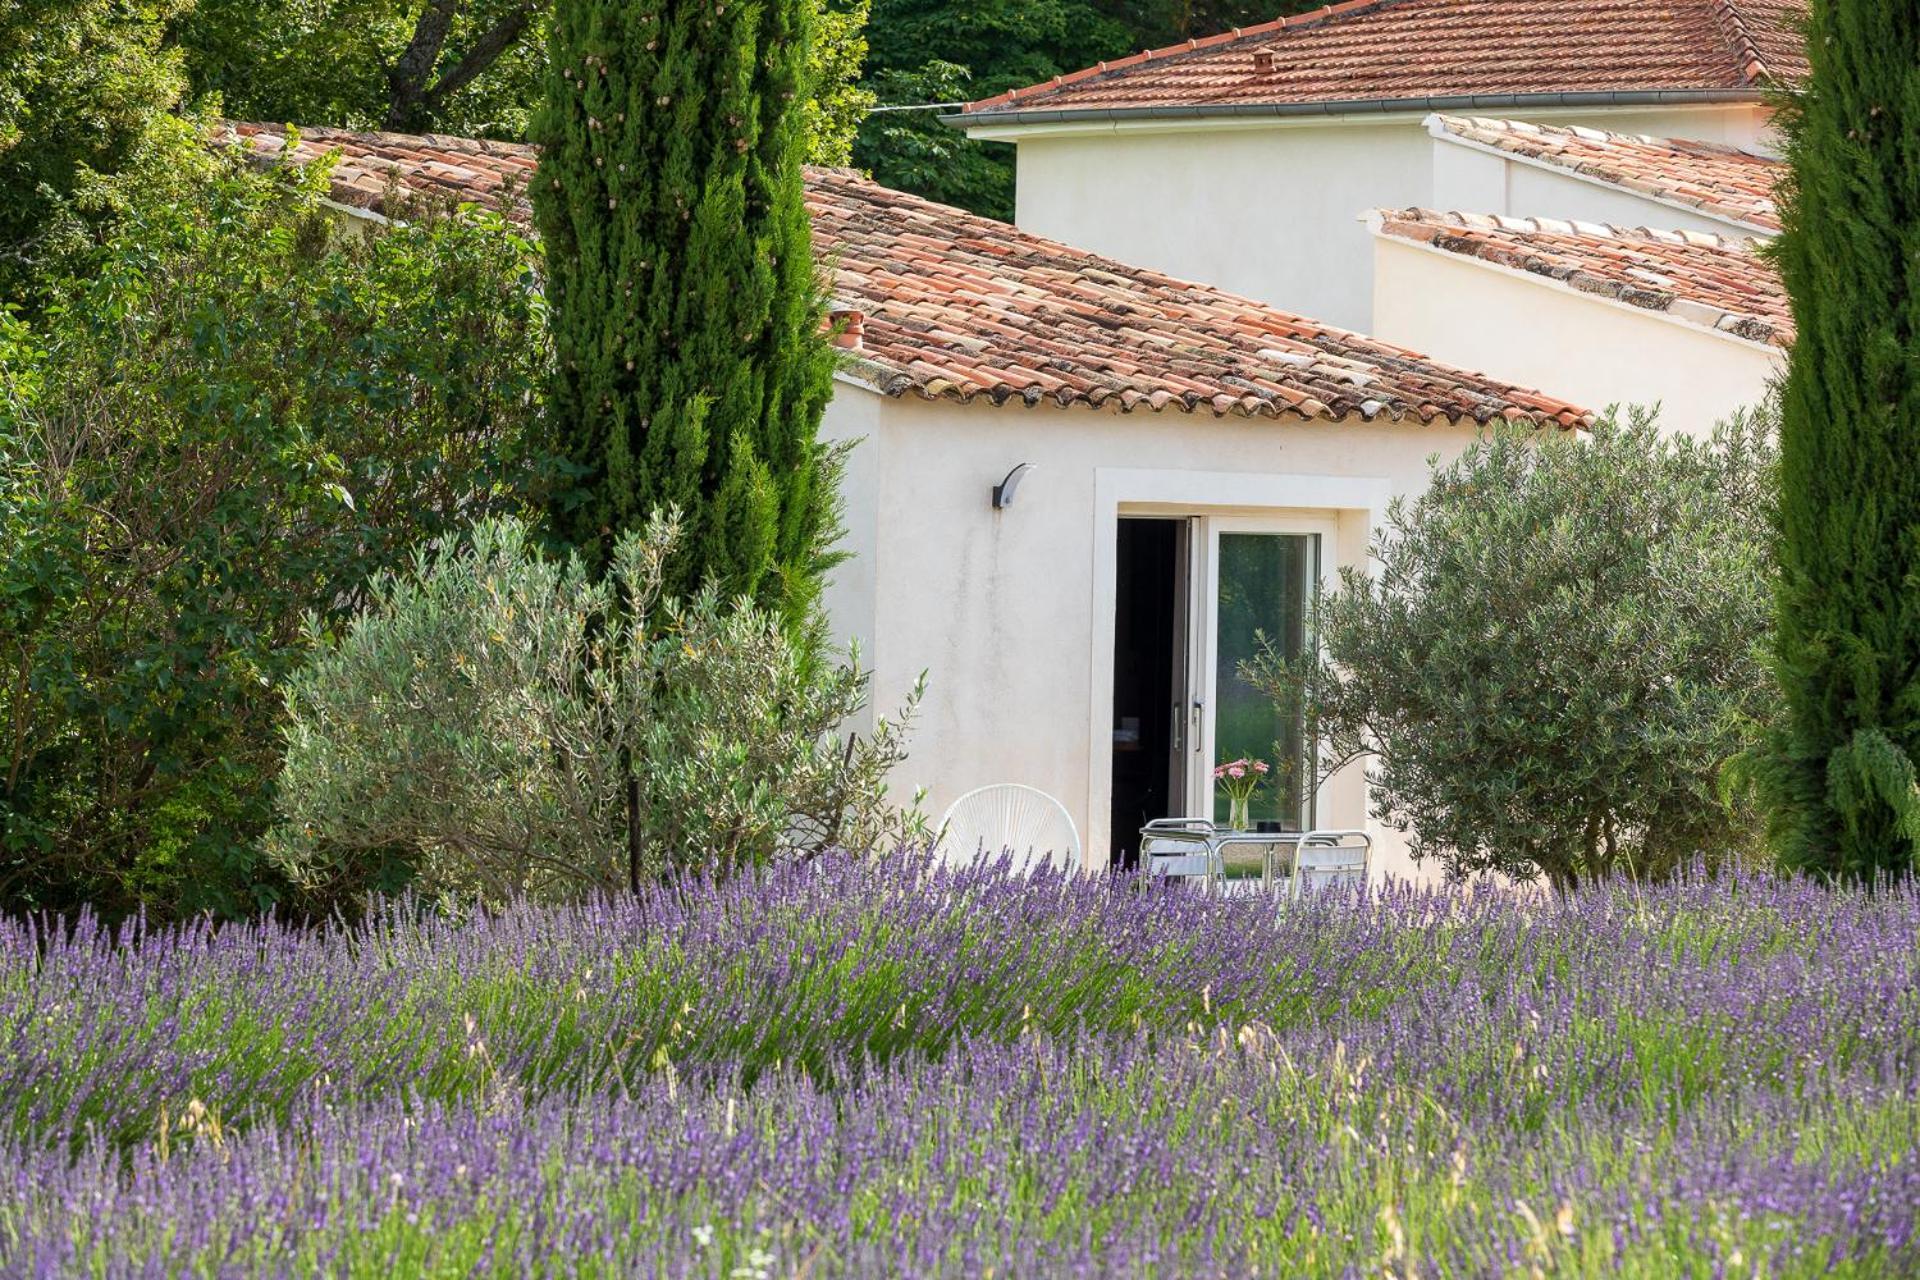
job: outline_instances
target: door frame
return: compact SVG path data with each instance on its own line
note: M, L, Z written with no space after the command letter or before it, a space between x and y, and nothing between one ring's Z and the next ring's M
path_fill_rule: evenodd
M1315 578L1305 585L1308 590L1331 588L1337 577L1330 550L1337 545L1338 521L1333 514L1236 514L1200 516L1196 541L1203 546L1200 577L1203 594L1193 610L1188 634L1197 636L1196 652L1189 665L1189 689L1199 689L1203 707L1199 716L1199 734L1188 766L1187 812L1206 816L1216 812L1212 771L1217 753L1218 680L1219 546L1222 533L1243 533L1315 537ZM1321 799L1317 790L1304 798L1309 813L1317 813ZM1306 743L1310 760L1317 766L1319 751L1318 743Z
M1389 477L1174 470L1098 467L1094 472L1091 578L1088 584L1093 625L1086 704L1087 800L1082 826L1085 867L1090 870L1104 869L1111 847L1111 756L1101 747L1110 737L1114 675L1113 654L1117 612L1116 586L1118 518L1122 515L1245 517L1318 521L1345 531L1321 547L1322 582L1343 563L1365 565L1366 543L1383 520L1394 489Z

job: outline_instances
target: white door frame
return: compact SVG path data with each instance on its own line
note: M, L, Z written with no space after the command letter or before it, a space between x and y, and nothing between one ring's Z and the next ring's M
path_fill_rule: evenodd
M1198 622L1197 666L1190 665L1190 688L1200 689L1203 706L1199 719L1199 758L1188 772L1189 787L1186 799L1189 813L1208 817L1214 813L1213 767L1217 764L1218 662L1219 544L1222 533L1246 533L1318 537L1316 556L1319 588L1330 589L1338 579L1333 553L1337 546L1338 522L1333 515L1286 514L1262 515L1232 514L1201 517L1201 537L1194 539L1203 546L1202 596L1195 603L1195 617ZM1323 798L1316 792L1310 801L1316 812ZM1315 744L1308 744L1310 756Z
M1096 467L1095 471L1090 591L1093 628L1086 704L1087 806L1083 825L1085 866L1090 870L1105 870L1111 850L1112 758L1104 744L1110 741L1114 679L1113 661L1117 606L1118 519L1122 515L1207 515L1298 516L1332 522L1347 514L1359 517L1355 546L1322 544L1322 574L1346 560L1364 564L1364 540L1381 524L1393 492L1392 482L1385 476L1344 476Z

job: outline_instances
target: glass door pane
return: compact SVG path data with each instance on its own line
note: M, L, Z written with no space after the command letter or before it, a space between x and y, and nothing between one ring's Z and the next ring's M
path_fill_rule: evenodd
M1214 765L1238 759L1264 760L1272 770L1265 785L1251 798L1250 815L1254 821L1278 821L1283 830L1301 829L1309 817L1304 786L1309 772L1302 718L1296 709L1280 707L1241 676L1241 664L1257 656L1264 640L1290 660L1303 654L1308 638L1307 615L1318 567L1317 535L1221 531L1217 535L1213 689L1214 701ZM1214 786L1212 800L1214 821L1226 822L1231 804L1224 788Z

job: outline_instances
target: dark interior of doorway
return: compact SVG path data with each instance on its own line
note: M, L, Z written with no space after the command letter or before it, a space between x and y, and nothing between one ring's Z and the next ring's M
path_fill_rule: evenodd
M1120 518L1118 527L1112 749L1111 830L1113 865L1130 868L1138 864L1139 829L1150 819L1171 816L1181 784L1176 740L1176 707L1184 702L1184 642L1186 623L1187 525L1181 518Z

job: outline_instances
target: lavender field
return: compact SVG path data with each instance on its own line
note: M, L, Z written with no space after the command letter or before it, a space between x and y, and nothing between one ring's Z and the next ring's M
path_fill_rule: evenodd
M525 909L467 924L397 910L363 927L306 933L265 926L154 932L0 927L0 1274L121 1276L655 1274L680 1276L1389 1275L1899 1276L1920 1271L1920 905L1910 888L1869 895L1765 878L1595 888L1564 904L1413 890L1295 909L979 871L952 875L844 859L797 871L572 910Z

